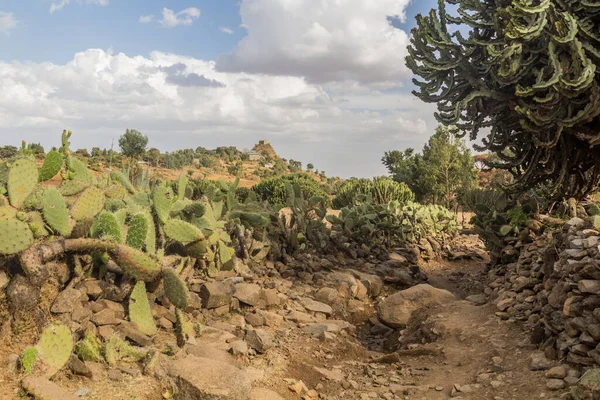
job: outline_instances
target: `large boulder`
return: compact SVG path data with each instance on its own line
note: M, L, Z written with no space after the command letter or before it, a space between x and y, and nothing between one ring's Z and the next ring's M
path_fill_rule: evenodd
M378 308L379 319L387 325L394 328L398 328L406 326L410 317L412 312L424 306L437 303L442 304L456 300L455 296L447 290L439 289L426 284L419 284L408 289L400 291L386 298L379 303Z
M169 375L175 378L178 390L172 399L177 400L250 400L251 386L249 378L245 372L227 363L211 359L189 355L185 358L180 360L175 360L169 363L168 370Z

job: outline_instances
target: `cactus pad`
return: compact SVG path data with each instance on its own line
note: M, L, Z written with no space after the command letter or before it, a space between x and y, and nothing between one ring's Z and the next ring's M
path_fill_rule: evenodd
M84 191L73 205L71 212L72 217L77 221L92 218L101 212L104 206L105 198L104 193L99 189L95 187L89 187Z
M136 324L141 332L147 335L152 336L157 333L157 329L151 310L147 295L145 283L142 281L138 281L131 293L129 301L129 317L130 321Z
M56 188L50 187L44 191L43 204L43 212L44 218L51 229L60 235L64 236L68 236L70 232L69 215L65 200Z
M180 242L185 243L194 242L199 240L204 239L204 234L200 229L193 225L187 222L181 220L171 219L166 222L164 228L165 234L171 239Z
M97 232L97 219L91 218L83 220L76 222L70 219L71 233L70 238L81 238L90 235L95 237ZM92 234L92 230L94 231Z
M43 206L43 199L44 187L40 185L36 185L36 186L23 203L21 208L25 209L36 210L42 210Z
M139 361L145 358L148 353L147 351L131 346L122 340L115 336L111 336L108 340L105 347L105 359L110 366L114 366L119 360L124 359L127 361Z
M23 204L25 200L33 191L38 181L38 171L34 160L27 158L15 160L9 167L7 181L7 186L10 203L13 207L20 208Z
M168 268L163 269L164 287L164 291L166 296L173 305L180 309L184 309L190 304L190 296L186 284L181 279L175 270Z
M112 199L123 200L128 194L127 189L120 185L112 185L105 189L105 194L108 198Z
M187 186L188 182L186 175L183 173L181 173L178 179L177 195L179 200L183 200L185 196Z
M7 219L16 218L16 216L17 210L9 206L1 206L0 209L0 219Z
M155 212L159 219L162 223L166 223L169 217L173 202L173 194L172 189L163 184L154 188L152 195L152 199Z
M122 200L114 199L108 199L105 205L105 209L111 212L115 212L116 211L126 207L126 205Z
M78 180L89 183L95 182L93 176L85 164L81 160L76 157L71 156L69 162L70 167L73 172L73 176L72 176L74 180Z
M186 343L190 337L192 337L194 332L193 325L187 319L185 315L180 309L176 308L176 320L175 329L177 344L180 347L184 347Z
M126 198L125 199L126 203L129 204L133 203L143 207L150 207L151 203L148 194L145 192L141 192L134 194Z
M45 228L45 224L44 220L42 216L38 211L28 213L28 220L29 226L36 239L39 238L48 236L49 234L48 230Z
M34 239L33 234L27 223L14 219L0 219L0 255L9 255L16 254L28 248L33 243Z
M103 361L102 352L102 345L94 335L90 332L88 332L85 338L77 343L75 348L75 352L80 359L84 361L101 362Z
M145 215L148 222L148 229L145 241L145 248L147 253L152 254L156 254L156 229L154 221L152 214L148 211L143 211L144 215Z
M89 183L77 180L63 180L59 188L60 193L64 196L70 196L75 195L80 193L90 186Z
M126 243L131 247L137 249L141 249L143 245L146 241L148 235L149 223L148 218L142 213L133 216L129 223L129 228L127 234Z
M115 171L110 174L112 180L120 184L128 191L132 194L136 192L128 177L123 174L123 173Z
M113 240L121 244L122 239L121 232L121 225L118 220L115 214L111 213L107 211L102 211L97 218L97 228L96 235L97 235L103 238Z
M62 167L63 163L63 157L58 151L52 150L46 154L44 162L42 166L39 171L39 181L42 182L47 181L51 179L59 173Z
M119 266L123 267L124 272L138 280L142 280L148 282L153 280L160 274L160 268L157 262L141 251L124 245L118 245L112 251L113 257Z
M195 258L201 258L206 254L207 250L207 241L205 240L200 240L202 241L193 242L188 244L184 247L184 251L187 256Z
M48 367L47 375L52 376L67 364L73 350L73 340L71 332L69 328L63 325L51 325L43 331L39 342L37 346L40 353L40 358Z
M33 370L38 357L38 349L34 347L28 347L23 353L21 357L21 367L25 376L30 375Z

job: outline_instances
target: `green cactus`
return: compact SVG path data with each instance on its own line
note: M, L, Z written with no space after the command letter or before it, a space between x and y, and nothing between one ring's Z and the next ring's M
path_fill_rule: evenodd
M72 196L80 193L90 186L89 183L77 180L63 180L59 188L60 193L64 196Z
M133 216L129 223L129 228L127 234L126 243L131 247L137 249L141 249L145 242L148 236L149 222L147 217L142 213Z
M589 204L585 207L587 214L591 216L596 215L600 215L600 208L597 204L593 203Z
M156 252L156 229L154 221L152 214L148 211L141 212L144 214L148 223L148 227L147 234L145 240L145 249L148 254L154 255Z
M158 218L161 223L166 223L169 217L173 203L173 193L171 189L164 184L158 186L153 190L152 195L152 199L155 212Z
M69 223L69 214L65 200L56 188L50 187L44 191L43 202L43 215L45 220L52 230L62 236L68 236L71 229Z
M129 301L129 318L131 322L135 323L140 331L141 332L147 335L152 336L157 333L157 329L151 310L147 295L145 283L142 281L138 281L131 293Z
M177 193L178 200L182 200L184 199L187 186L188 182L186 175L182 172L179 176L178 180Z
M50 325L43 331L37 346L40 354L40 358L48 367L47 375L52 376L66 365L73 351L73 338L70 329L63 325Z
M50 234L46 228L44 220L41 214L37 211L33 211L28 214L28 220L29 226L33 234L35 239L46 237Z
M193 335L194 331L193 325L188 321L184 313L178 308L176 308L176 318L175 331L177 343L178 347L183 347L191 336Z
M125 198L124 201L128 204L135 204L139 206L145 207L149 207L153 206L148 195L146 192L139 192L137 193Z
M184 247L184 251L187 256L195 258L201 258L207 253L208 247L208 241L204 240L199 240L201 241L193 242L188 244Z
M21 367L25 376L29 375L33 372L38 356L38 349L34 347L28 347L23 353L21 357Z
M46 154L44 162L42 166L39 171L39 181L43 182L47 181L51 179L59 173L62 167L63 163L63 155L56 150L52 150Z
M0 255L9 255L16 254L28 248L34 242L34 236L28 224L17 219L0 219Z
M92 332L88 332L83 340L79 341L76 345L75 352L82 361L101 362L103 361L102 352L102 345L94 335Z
M12 219L16 218L16 216L17 210L9 206L1 206L0 209L0 219Z
M122 243L121 230L121 225L117 218L114 214L107 211L102 211L97 218L98 222L97 227L97 231L96 235L103 238L116 241L118 243Z
M128 194L128 193L127 189L120 185L112 185L107 188L106 188L104 192L107 197L108 198L112 199L123 200Z
M104 207L105 199L104 193L96 187L93 186L86 189L80 196L73 205L71 209L71 216L77 221L93 218L101 212Z
M27 158L23 158L15 161L10 164L8 169L7 186L9 198L11 205L16 208L21 208L28 196L32 193L38 182L38 171L34 160Z
M148 353L148 351L131 346L122 340L115 336L111 336L108 340L105 346L105 358L108 364L113 368L119 360L123 360L133 362L139 361L145 358Z
M42 210L43 206L43 196L45 188L40 185L36 185L32 192L27 197L23 203L21 208L31 210Z
M116 199L110 199L106 201L105 205L105 209L111 212L115 212L128 206L126 204L124 201Z
M233 211L228 214L229 219L239 219L241 224L248 228L251 227L265 227L271 222L267 215L256 213L240 211Z
M164 231L167 237L174 240L184 243L194 242L200 240L204 239L204 235L200 229L193 225L181 220L171 219L166 222L164 227Z
M184 309L190 304L190 296L186 284L181 279L175 270L166 267L163 271L163 275L164 291L166 296L173 305L180 309Z
M205 213L206 209L205 205L199 202L195 202L186 206L182 211L182 212L188 219L191 218L198 218L202 217Z
M69 159L69 166L71 171L73 172L72 177L73 180L79 180L84 182L91 183L95 182L93 176L85 164L79 159L77 157L71 156Z
M128 192L132 194L136 193L136 191L134 187L127 176L121 172L113 171L110 175L113 181L118 183L124 187Z
M153 281L160 273L160 268L157 262L141 251L124 245L117 245L112 251L111 253L117 264L123 268L124 272L136 279L148 282Z

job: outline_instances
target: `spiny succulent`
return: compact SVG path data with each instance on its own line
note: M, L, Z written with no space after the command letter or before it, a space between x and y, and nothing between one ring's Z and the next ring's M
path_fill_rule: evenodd
M73 340L71 332L69 328L63 325L50 325L43 331L37 346L39 352L40 358L48 368L47 375L52 376L66 365L73 351Z
M104 207L105 197L103 191L93 186L86 189L79 197L73 205L71 209L71 216L77 221L88 219L94 217L101 212Z
M9 255L16 254L28 248L33 243L34 239L33 233L28 224L17 219L0 219L0 255Z
M190 304L190 296L186 284L181 279L175 270L170 268L165 268L163 271L163 279L165 295L176 308L184 309Z
M141 332L147 335L152 336L157 333L157 329L150 306L147 295L145 283L142 281L138 281L131 293L129 301L129 317L130 321L136 324Z
M59 173L62 167L63 163L63 155L57 151L52 150L46 154L44 162L42 166L39 171L39 181L42 182L47 181L51 179Z
M26 198L29 196L36 186L38 181L38 171L34 160L27 158L22 158L12 162L11 162L8 168L7 187L9 199L12 206L19 209L23 204Z
M43 202L43 215L45 220L52 230L62 236L68 236L71 230L69 222L69 212L65 200L56 188L50 187L44 191Z

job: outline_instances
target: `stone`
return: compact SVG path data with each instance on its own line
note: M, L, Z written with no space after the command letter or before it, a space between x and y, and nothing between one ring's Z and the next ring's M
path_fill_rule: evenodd
M281 304L281 299L277 290L275 289L265 289L267 290L263 290L263 293L265 301L267 307L271 307L278 306Z
M98 381L102 380L105 372L105 369L103 365L99 363L95 362L85 361L85 366L89 369L91 373L91 377L92 381Z
M529 360L528 366L531 371L542 371L547 370L553 367L553 362L547 359L544 353L540 351L536 351L530 355Z
M1 270L0 271L0 292L3 292L10 282L10 279L5 271Z
M578 283L578 288L581 293L596 294L600 293L600 281L596 280L580 280Z
M84 362L79 359L76 355L72 354L68 362L68 367L74 374L84 376L90 378L92 377L92 372Z
M478 294L474 295L471 295L467 297L466 296L466 300L476 305L480 306L486 304L486 299L484 294Z
M174 400L199 400L203 399L218 400L251 400L250 394L252 390L250 380L245 372L230 364L215 360L188 355L185 359L170 361L167 366L168 374L175 379L178 390L173 397Z
M312 335L318 337L322 336L325 332L336 333L342 330L339 325L335 324L327 323L312 323L302 328L303 331Z
M187 353L197 357L200 357L218 361L233 365L237 365L237 362L229 352L209 346L203 345L201 346L188 344L184 347Z
M263 388L253 388L252 390L250 399L253 400L284 400L284 398L275 392L271 390Z
M75 396L80 397L84 397L91 393L92 391L91 389L87 388L79 388L74 394Z
M378 311L379 319L385 324L394 328L405 327L413 311L419 308L430 304L439 303L444 304L456 300L456 298L453 294L446 290L435 288L427 284L419 284L408 289L397 292L381 301L378 305Z
M257 313L248 313L250 314L246 314L245 318L246 322L247 323L255 327L259 327L265 325L265 320L262 315L260 315Z
M117 325L123 322L115 317L115 312L108 308L106 308L92 315L91 320L93 323L99 326L106 325Z
M218 329L210 327L203 326L200 330L200 335L196 338L197 342L197 345L206 345L225 350L229 350L230 346L230 342L238 339L234 334Z
M564 379L567 375L567 374L569 367L565 365L561 365L559 366L553 367L546 371L545 373L545 377L551 379Z
M338 302L339 302L339 295L338 291L333 288L327 287L323 287L316 292L315 297L316 300L322 303L332 306Z
M6 363L6 372L11 373L9 374L15 373L18 371L19 357L18 355L13 353L8 355Z
M566 384L564 380L560 379L548 379L546 383L546 387L550 390L560 390L565 388Z
M498 302L496 305L497 309L502 312L507 310L509 308L515 304L515 299L513 298L508 298Z
M248 305L253 306L257 305L261 297L261 293L262 289L258 284L248 283L240 283L235 286L234 298L235 297L241 302Z
M70 313L74 311L76 303L80 302L80 300L82 293L78 290L71 288L67 288L60 293L55 300L52 305L50 311L54 313Z
M221 282L210 282L202 285L199 295L202 301L202 307L209 309L214 309L222 306L229 305L231 297L233 294L233 285Z
M81 290L83 293L87 294L90 298L95 299L102 295L103 290L100 284L97 280L88 280L81 282L77 285L77 289Z
M249 349L248 345L245 341L241 340L239 340L231 343L231 347L230 351L232 355L236 356L241 355L245 355L248 353Z
M309 323L314 321L314 317L311 315L303 312L292 310L286 315L286 319L290 320L290 321L298 323Z
M365 273L359 271L353 270L348 271L365 286L368 292L368 295L373 298L379 295L383 287L383 282L381 278L376 275Z
M283 324L284 318L283 316L274 313L261 310L260 310L258 314L264 319L264 323L266 326L273 327L277 327Z
M71 314L71 319L76 322L78 323L82 323L87 321L91 318L92 314L92 312L89 308L85 307L79 301L75 303L75 304Z
M302 298L298 301L308 310L314 312L319 312L328 315L332 315L333 311L332 307L328 305L314 300L309 298Z
M249 346L251 347L259 353L264 353L269 349L274 346L272 335L268 331L261 329L254 329L248 331L245 337L245 339Z
M121 371L117 369L109 369L107 373L108 378L111 380L118 382L122 381L124 379L123 375Z
M22 380L21 384L24 390L33 395L36 399L47 400L77 400L77 397L54 383L44 378L35 376L28 376Z
M137 329L137 325L130 323L126 322L119 325L118 330L120 332L127 338L142 346L148 346L152 344L152 338L144 334Z
M336 382L340 382L345 379L345 377L342 371L343 370L337 369L329 370L324 368L314 367L315 370L321 374L328 380L334 381Z
M103 339L107 340L113 335L115 331L112 326L108 325L103 325L105 326L100 326L98 329L98 333Z

